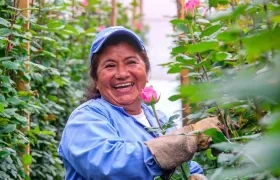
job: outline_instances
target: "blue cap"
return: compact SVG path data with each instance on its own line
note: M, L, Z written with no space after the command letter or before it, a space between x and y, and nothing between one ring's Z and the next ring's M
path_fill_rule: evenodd
M140 49L145 51L145 47L143 42L137 34L130 30L122 26L113 26L106 28L98 33L94 39L90 51L90 62L93 54L97 53L108 38L114 35L126 35L132 38L138 44Z

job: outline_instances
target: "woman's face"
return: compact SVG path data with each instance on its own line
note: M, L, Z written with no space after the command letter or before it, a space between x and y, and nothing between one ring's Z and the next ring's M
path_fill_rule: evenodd
M106 100L112 104L123 107L134 106L140 103L139 95L141 91L145 86L147 81L147 74L144 62L139 55L132 46L126 43L121 43L117 45L112 45L105 48L103 52L99 57L99 64L97 70L97 88L102 96Z

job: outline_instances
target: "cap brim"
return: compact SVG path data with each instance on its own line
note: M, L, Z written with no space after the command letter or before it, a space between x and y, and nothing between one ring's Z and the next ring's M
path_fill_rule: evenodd
M109 35L107 36L99 42L99 46L92 52L91 51L91 56L96 53L101 49L103 45L108 39L108 38L118 35L126 35L135 41L139 47L141 49L145 50L145 49L142 43L141 44L141 40L133 33L126 30L120 29L121 30L117 30L113 32Z

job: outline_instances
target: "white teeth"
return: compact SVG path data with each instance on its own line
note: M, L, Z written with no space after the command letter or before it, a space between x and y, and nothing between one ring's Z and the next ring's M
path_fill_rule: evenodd
M120 84L113 86L116 88L120 87L124 87L133 85L133 83L123 83L125 84Z

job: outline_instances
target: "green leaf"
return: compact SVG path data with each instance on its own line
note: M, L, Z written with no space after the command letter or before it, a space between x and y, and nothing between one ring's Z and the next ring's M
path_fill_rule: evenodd
M205 36L209 36L218 31L221 27L221 26L219 23L218 25L214 25L207 28L203 31L202 32L200 36L201 38Z
M15 108L6 108L5 111L5 113L11 116L15 115L17 110L19 109Z
M48 68L40 64L34 63L30 61L26 62L26 64L33 66L39 69L44 71L45 70L49 69Z
M53 58L56 58L56 55L54 53L47 51L43 51L44 54Z
M219 47L219 43L214 41L210 41L206 42L202 42L195 44L193 44L189 45L188 50L187 48L187 52L195 53L196 52L203 52L215 49L218 49Z
M188 47L189 46L180 46L173 48L171 53L174 54L183 53L187 51Z
M212 148L211 150L210 148L206 150L206 154L208 159L211 160L215 160L218 158L216 157L212 154Z
M15 58L11 56L7 56L5 57L1 57L0 60L1 61L9 60Z
M66 25L64 29L63 28L63 32L64 32L68 34L78 34L79 33L77 29L70 25ZM94 29L95 31L95 28Z
M38 73L36 73L32 74L32 75L34 79L35 80L39 82L43 82L43 78L42 74Z
M52 29L59 30L64 28L65 27L63 23L60 21L50 21L47 25L48 29Z
M47 98L52 101L57 102L58 98L56 96L52 95L48 95Z
M9 27L10 26L10 22L0 17L0 24L6 27Z
M169 22L174 26L175 26L180 23L185 24L189 22L187 20L175 19L174 19Z
M27 154L24 154L22 158L22 163L25 165L30 165L32 162L32 156Z
M271 18L272 22L276 23L280 23L280 15L276 15Z
M185 33L186 35L188 32L188 30L186 25L182 23L178 23L176 26L176 29L179 31L181 31Z
M212 60L215 61L216 61L231 60L232 56L232 54L225 52L217 52Z
M1 93L0 95L0 102L5 102L5 95L4 97Z
M173 173L170 179L171 180L182 180L182 177L177 173ZM161 179L160 178L160 180L161 180Z
M249 60L251 58L257 57L261 54L270 50L279 50L280 48L280 28L275 28L274 30L270 31L271 30L266 30L259 33L253 36L243 38L242 41L244 43L244 47L246 48L249 58L248 56Z
M196 72L189 72L187 75L187 77L195 77L193 78L201 77L201 74Z
M197 61L193 58L191 58L187 56L189 58L185 58L184 56L177 56L176 59L176 61L181 63L185 65L191 65L195 64L195 61Z
M51 42L55 42L57 41L52 38L44 36L35 36L34 38L40 39Z
M22 125L27 125L27 118L18 114L15 114L14 116L21 124Z
M79 34L84 33L85 33L84 27L83 29L81 26L76 25L75 28L78 32Z
M203 132L204 134L209 136L212 137L213 142L215 143L226 142L224 141L228 142L227 138L225 137L223 133L214 128L210 128L212 129L208 129Z
M198 19L197 18L196 23L203 24L210 24L210 21L206 19Z
M168 71L167 73L171 74L178 73L181 71L181 67L180 69L179 65L178 65L171 67Z
M223 32L217 35L217 39L221 41L230 42L238 41L240 38L240 32L234 31L227 31Z
M11 33L12 35L12 31L8 28L1 28L0 31L0 36L6 37L10 35Z
M0 151L0 159L4 159L10 155L10 152L6 150L2 150L4 151Z
M175 101L181 99L181 95L179 94L175 95L173 95L167 99L171 100L169 101Z
M3 134L10 133L16 130L16 125L14 124L9 124L5 126L0 126L0 134Z
M4 104L2 103L0 103L0 113L4 112Z
M213 92L214 85L212 84L205 83L203 84L189 85L181 86L180 89L181 97L187 99L192 102L197 102L211 98L217 98L217 96L220 96L215 92Z
M13 105L17 105L21 103L23 101L21 100L17 97L15 96L11 96L13 97L10 97L6 100Z
M17 70L19 68L19 64L16 63L11 61L3 61L2 63L5 68L12 70Z
M209 7L217 7L219 5L226 5L230 3L230 1L228 0L209 0Z
M173 115L169 118L169 121L173 121L179 117L181 116L177 114L175 114Z

